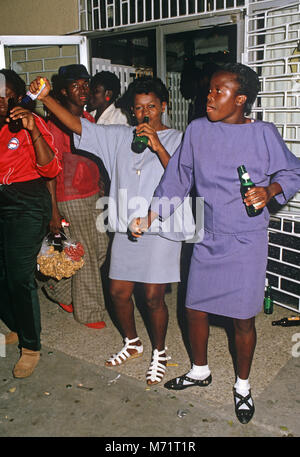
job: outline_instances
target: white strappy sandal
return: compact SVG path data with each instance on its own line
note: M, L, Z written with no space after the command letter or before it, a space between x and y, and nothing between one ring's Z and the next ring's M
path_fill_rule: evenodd
M172 358L169 356L164 355L167 349L168 348L166 348L161 351L154 349L153 354L152 360L148 371L146 376L147 384L149 385L156 384L162 381L166 371L166 365L160 362L166 362Z
M138 337L134 339L130 340L126 337L124 340L125 344L123 348L116 354L115 354L108 359L105 363L106 366L115 366L120 365L128 360L142 356L143 352L143 345L137 345L131 344L140 341L139 337ZM130 349L137 351L133 353L128 352L128 349L132 350Z

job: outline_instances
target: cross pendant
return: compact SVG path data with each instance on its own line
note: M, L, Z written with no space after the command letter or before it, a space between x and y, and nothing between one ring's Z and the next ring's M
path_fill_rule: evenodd
M141 170L139 169L138 170L137 168L136 173L139 177L141 173Z

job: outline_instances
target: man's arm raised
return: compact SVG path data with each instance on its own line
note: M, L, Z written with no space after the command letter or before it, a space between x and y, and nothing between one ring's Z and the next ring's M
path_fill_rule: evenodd
M45 84L45 88L41 92L37 98L69 129L76 134L81 135L82 129L80 117L76 116L71 113L60 104L52 97L49 94L51 87L50 83L47 78L43 77ZM34 81L31 82L29 90L33 93L38 93L40 86L40 81L41 77L37 77Z

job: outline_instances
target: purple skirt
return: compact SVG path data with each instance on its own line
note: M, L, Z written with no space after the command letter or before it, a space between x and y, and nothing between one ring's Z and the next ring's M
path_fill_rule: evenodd
M217 234L205 231L204 239L201 243L195 244L192 256L187 288L186 307L192 309L239 319L248 319L258 314L261 310L263 305L268 248L268 237L267 230L235 234Z

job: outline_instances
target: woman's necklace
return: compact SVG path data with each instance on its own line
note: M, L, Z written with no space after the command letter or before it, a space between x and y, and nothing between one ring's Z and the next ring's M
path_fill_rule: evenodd
M136 173L139 177L141 175L142 169L143 164L145 159L146 153L146 149L142 154L143 156L141 161L139 165L137 160L134 161L134 164L133 171L134 169ZM140 155L141 154L137 154L138 158Z

